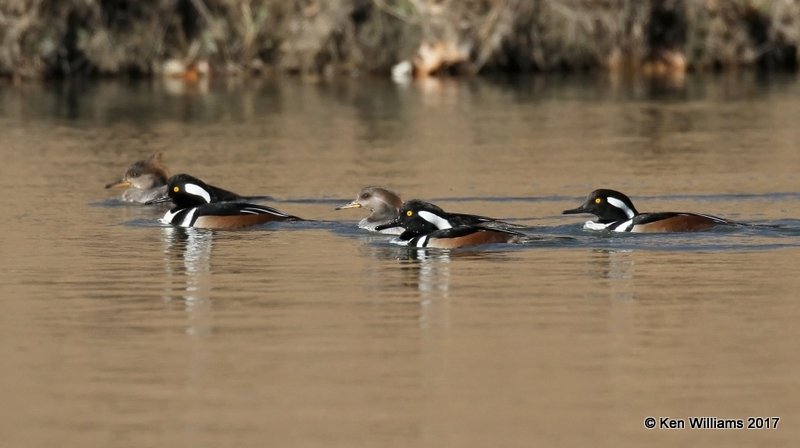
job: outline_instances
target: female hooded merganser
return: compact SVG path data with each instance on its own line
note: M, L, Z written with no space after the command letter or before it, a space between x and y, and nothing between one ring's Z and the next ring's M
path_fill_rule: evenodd
M362 189L359 193L356 199L347 204L337 207L336 210L355 208L365 208L370 210L371 214L359 222L358 227L364 229L371 231L376 231L377 226L393 222L398 216L399 209L402 207L403 201L396 193L381 187L370 186ZM379 233L398 235L403 234L403 229L398 226L383 228Z
M242 202L221 202L218 195L218 191L195 177L185 174L179 174L170 178L167 184L168 196L149 201L148 204L171 201L175 204L174 208L167 212L162 218L162 222L182 227L190 227L212 229L234 229L274 221L297 221L302 219L285 213L274 208Z
M162 163L162 152L155 152L146 159L135 162L128 167L122 178L114 182L107 184L104 188L127 188L120 197L124 202L143 203L162 197L166 195L166 184L169 177L168 169Z
M589 221L585 223L584 228L591 230L611 230L617 232L687 232L703 230L720 225L734 225L735 223L712 215L678 212L638 213L631 200L625 194L609 189L599 189L592 192L581 206L577 208L563 211L562 214L573 214L586 213L593 214L599 218L597 222Z
M145 204L154 204L168 201L167 183L169 178L168 170L162 163L162 152L156 152L146 159L135 162L127 169L122 179L108 184L106 188L126 188L121 197L122 201ZM235 193L206 183L205 187L212 197L212 202L237 201L270 199L266 196L244 197Z
M487 222L478 220L480 216L448 213L433 204L419 200L410 200L403 204L398 217L395 221L377 226L376 230L393 226L401 226L405 231L395 240L398 244L412 247L455 248L485 244L515 242L526 235L507 229L486 226Z

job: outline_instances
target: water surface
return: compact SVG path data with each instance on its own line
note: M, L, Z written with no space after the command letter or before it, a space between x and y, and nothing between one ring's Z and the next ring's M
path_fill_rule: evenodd
M1 432L7 446L530 446L787 445L798 438L800 360L797 355L800 242L800 126L800 85L795 78L758 79L742 77L693 79L678 88L591 78L437 82L406 86L368 80L307 84L293 80L212 84L208 89L175 90L160 84L106 84L0 87L0 148L4 161L0 280ZM173 172L186 172L239 193L272 195L268 204L317 222L272 225L236 232L173 229L157 223L164 210L119 204L103 185L119 177L129 163L159 149ZM446 209L509 218L537 238L526 244L451 251L411 251L354 228L361 211L333 211L367 184L385 185L409 197L432 199ZM597 235L580 230L585 217L559 215L600 186L628 192L640 210L701 211L763 226L678 235ZM782 417L778 430L676 431L644 429L646 416Z

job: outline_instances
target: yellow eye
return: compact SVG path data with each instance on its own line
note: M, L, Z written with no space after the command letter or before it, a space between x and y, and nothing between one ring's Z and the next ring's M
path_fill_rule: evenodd
M173 189L173 191L177 193L178 192L180 191L180 188L177 186L176 185Z
M595 201L595 203L600 204L602 201L602 199L600 198L596 198Z
M410 210L406 212L406 215L409 217L413 216L413 211Z

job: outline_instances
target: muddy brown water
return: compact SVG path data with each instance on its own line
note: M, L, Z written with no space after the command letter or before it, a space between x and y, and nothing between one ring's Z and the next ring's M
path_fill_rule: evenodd
M788 446L800 436L800 324L800 192L800 84L795 77L764 79L742 75L723 78L690 78L681 88L584 78L431 82L406 86L367 80L312 84L291 80L257 83L214 83L207 89L120 83L0 87L0 149L3 157L0 286L0 431L4 446L432 446ZM120 176L128 164L160 149L173 172L187 172L240 193L274 196L267 204L320 222L266 226L240 232L179 231L157 223L162 210L121 204L103 186ZM411 251L355 229L360 210L333 211L369 184L386 185L410 197L431 199L448 209L509 218L540 238L527 244L452 251ZM694 210L778 228L747 228L686 235L597 235L580 230L585 217L559 215L599 186L627 191L641 210ZM722 430L647 430L643 423L647 416L681 419L702 416L744 420L745 428ZM781 417L778 429L747 429L747 417Z

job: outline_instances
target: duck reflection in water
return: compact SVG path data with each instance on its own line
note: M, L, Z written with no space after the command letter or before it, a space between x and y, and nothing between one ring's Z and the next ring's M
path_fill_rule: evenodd
M407 265L416 270L417 288L420 293L420 324L425 327L448 326L450 314L450 267L451 255L450 251L439 251L427 249L412 249L405 252L408 256Z
M186 310L192 323L187 327L187 334L209 334L211 326L207 323L211 308L210 294L212 289L211 278L211 256L213 244L214 232L202 229L174 227L162 227L164 246L165 273L171 284L165 296L165 301L183 300Z
M591 274L594 282L606 285L609 299L618 300L631 300L635 299L634 287L633 283L634 275L635 261L633 257L635 251L628 249L622 250L598 249L593 251L592 257L589 259L593 266ZM596 281L598 278L602 283Z
M422 249L392 246L376 245L376 241L367 240L361 247L361 252L367 257L383 261L392 261L399 264L399 270L394 267L388 268L386 263L365 263L365 277L375 279L375 281L366 281L364 284L374 286L376 294L389 288L406 290L410 287L425 294L424 298L432 294L446 297L449 291L450 276L449 265L452 256L457 256L462 252L452 253L448 250Z
M360 247L365 256L382 262L366 263L364 276L375 281L365 281L364 285L373 285L375 297L382 300L389 291L393 297L405 297L417 303L419 308L411 314L423 327L434 327L444 325L449 321L450 285L451 272L450 267L451 257L456 257L462 253L447 250L423 249L392 246L379 246L371 242L367 242Z
M410 249L405 251L405 255L398 258L404 265L412 271L416 271L417 283L418 290L424 294L439 295L443 297L447 297L449 292L450 276L450 267L451 255L450 251L442 250L420 249Z

